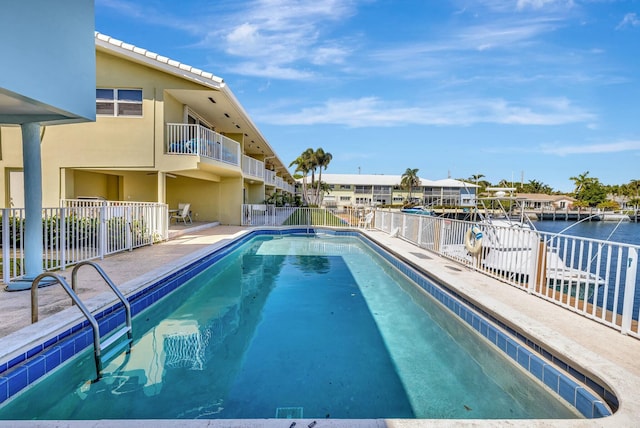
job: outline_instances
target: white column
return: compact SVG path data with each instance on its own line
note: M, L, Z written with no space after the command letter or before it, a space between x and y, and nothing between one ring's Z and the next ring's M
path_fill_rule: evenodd
M43 272L43 258L42 199L42 182L40 136L40 123L25 123L21 125L22 135L24 178L25 226L24 235L24 259L25 275L7 286L7 291L13 291L30 289L31 284L36 277Z
M26 224L24 249L25 253L25 277L34 278L43 272L42 259L43 241L42 218L42 181L40 135L40 125L36 123L26 123L21 126L22 132L25 196L25 220Z

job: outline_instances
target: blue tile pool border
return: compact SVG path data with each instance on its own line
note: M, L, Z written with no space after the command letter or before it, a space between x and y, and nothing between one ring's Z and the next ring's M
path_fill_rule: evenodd
M390 249L386 249L366 236L360 235L361 240L368 243L371 248L420 287L502 351L510 358L554 391L587 418L598 418L612 415L610 408L616 411L619 404L616 396L609 388L584 373L533 340L496 317L492 314L439 281L432 278L422 269ZM588 389L581 385L587 385Z
M598 418L611 415L610 408L617 409L619 401L613 392L540 345L446 286L431 278L429 274L401 256L385 249L379 244L357 231L305 227L284 229L256 229L235 240L222 245L207 255L161 278L156 282L128 296L133 316L137 315L254 237L267 235L325 234L358 238L443 305L501 350L510 358L557 393L587 418ZM94 344L89 321L83 321L19 355L0 363L0 404L12 397L28 386ZM114 330L124 322L124 310L120 302L94 314L102 335Z

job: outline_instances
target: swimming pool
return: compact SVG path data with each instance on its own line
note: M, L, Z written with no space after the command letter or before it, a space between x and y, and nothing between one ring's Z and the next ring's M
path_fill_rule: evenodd
M20 401L29 402L27 415L37 414L44 418L251 418L294 417L371 418L387 417L450 418L542 418L577 417L574 413L549 395L527 375L515 381L521 370L493 352L486 340L469 332L471 325L510 355L515 349L515 360L535 375L539 369L547 386L555 382L563 392L573 388L579 410L592 409L588 417L607 415L606 407L586 390L460 302L407 265L387 255L368 241L337 236L281 238L277 231L247 243L245 247L230 246L132 298L134 311L141 312L133 325L138 340L130 357L115 360L106 368L112 375L95 384L88 383L93 371L92 361L75 360L40 384L53 383L79 372L80 376L64 383L75 401L53 407L42 397L27 400L28 394L37 394L36 387L2 409L2 417L19 418ZM404 279L405 274L461 316L468 324L452 317L443 306ZM175 293L143 312L142 301L156 300L184 282ZM190 380L188 389L174 390L169 379ZM216 383L200 402L193 397L212 383ZM381 279L391 279L402 284L399 291ZM425 360L438 350L445 351L433 360ZM104 407L117 409L115 414L103 414ZM132 398L139 396L146 400L132 404ZM104 405L121 396L125 401ZM91 397L99 398L98 405L91 405ZM183 405L170 410L169 402ZM51 406L64 413L53 415ZM213 298L202 308L204 297ZM376 274L368 264L373 260ZM39 402L43 410L34 411ZM66 346L58 344L61 354Z

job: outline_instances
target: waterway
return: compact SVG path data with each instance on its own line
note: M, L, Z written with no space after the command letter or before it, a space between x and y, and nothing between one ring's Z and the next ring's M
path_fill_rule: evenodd
M533 223L539 231L557 233L562 232L563 234L582 237L629 244L640 245L640 223L630 222L614 222L592 221L594 222L584 221L578 224L574 221L537 221Z

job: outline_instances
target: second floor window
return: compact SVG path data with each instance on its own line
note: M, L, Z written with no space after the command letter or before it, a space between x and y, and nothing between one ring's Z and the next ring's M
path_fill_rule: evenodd
M142 116L142 89L118 89L98 88L96 91L96 112L98 115L113 116Z

